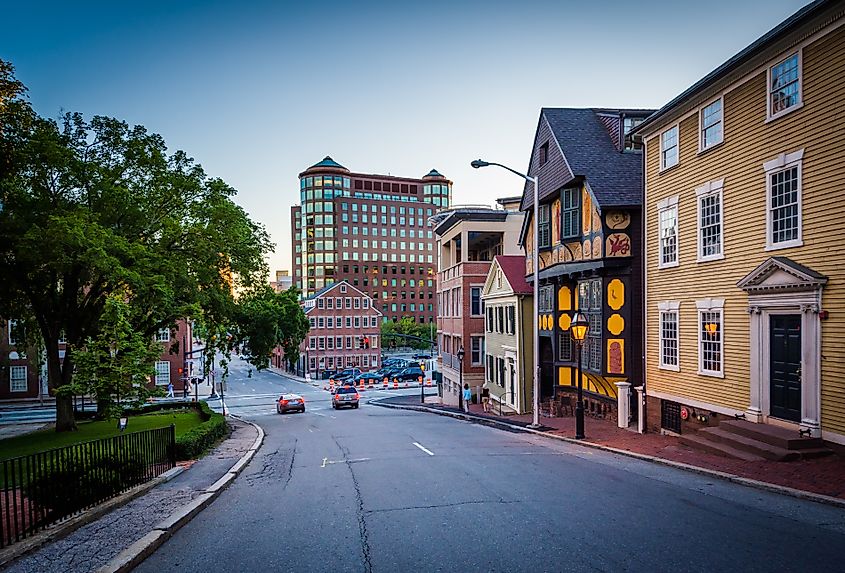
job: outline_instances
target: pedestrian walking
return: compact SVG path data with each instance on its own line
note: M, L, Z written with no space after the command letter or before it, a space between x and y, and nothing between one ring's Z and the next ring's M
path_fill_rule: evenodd
M490 395L489 388L483 387L481 391L481 399L484 413L489 413L491 410L490 399Z
M471 392L469 384L465 382L463 392L463 405L465 413L469 413L469 403L471 399Z
M169 382L168 387L168 392L167 397L170 398L175 398L174 389L172 382Z

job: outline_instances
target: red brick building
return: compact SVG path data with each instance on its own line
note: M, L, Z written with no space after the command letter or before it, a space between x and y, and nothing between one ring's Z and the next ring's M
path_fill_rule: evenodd
M355 367L365 371L378 369L380 365L380 325L383 314L374 306L373 301L367 294L345 281L325 287L303 301L303 309L310 322L310 330L301 347L300 368L317 380L323 372Z
M42 395L47 397L47 374L40 356L35 356L31 351L28 355L18 344L20 337L15 319L7 320L0 319L0 400L14 400L35 399ZM150 379L150 384L166 389L171 381L176 393L181 395L185 378L191 374L198 375L198 367L193 366L191 355L186 353L192 349L192 329L189 321L179 320L174 330L164 329L156 335L156 340L161 344L162 354L155 364L157 374ZM65 341L59 340L59 356L63 359L66 349Z
M442 374L442 395L445 403L457 405L461 380L470 385L474 392L485 383L485 326L484 307L481 297L490 266L495 256L505 254L522 254L517 240L525 215L517 210L519 198L499 200L500 209L483 206L456 207L441 213L432 219L437 240L438 261L437 290L438 314L437 318L439 351L438 369ZM462 347L465 353L462 361L457 357Z
M345 280L371 298L385 320L398 320L407 316L418 322L435 322L435 242L428 218L451 204L451 182L434 169L421 178L355 173L327 157L299 174L301 203L291 208L293 284L300 288L304 297L310 296L324 287Z

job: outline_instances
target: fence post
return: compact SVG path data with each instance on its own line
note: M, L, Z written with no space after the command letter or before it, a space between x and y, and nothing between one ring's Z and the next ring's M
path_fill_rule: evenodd
M170 424L170 435L169 454L170 468L175 467L176 463L175 438L175 424Z

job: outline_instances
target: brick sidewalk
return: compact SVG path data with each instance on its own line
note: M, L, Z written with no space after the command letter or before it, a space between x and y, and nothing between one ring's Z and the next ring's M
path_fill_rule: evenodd
M845 457L836 454L820 458L786 462L766 461L751 463L693 449L680 443L677 437L654 433L640 434L629 429L618 428L616 420L597 419L587 416L585 420L585 441L600 445L732 474L742 477L819 494L845 499ZM540 422L552 434L573 438L575 433L575 416L556 418L541 417ZM484 414L481 405L474 404L470 406L470 414L523 426L532 423L532 415L499 416L494 414ZM428 403L427 406L454 411L458 409Z

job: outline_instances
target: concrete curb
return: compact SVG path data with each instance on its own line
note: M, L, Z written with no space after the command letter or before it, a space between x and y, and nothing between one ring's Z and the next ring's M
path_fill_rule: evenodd
M535 434L589 448L596 449L641 460L659 464L690 472L708 476L755 488L810 501L845 508L845 499L815 493L752 479L729 473L713 470L645 454L624 450L567 437L487 418L461 413L446 411L431 407L380 403L388 398L377 398L367 402L382 407L432 413L473 422L483 422L488 424Z
M234 416L230 416L253 426L258 432L258 436L252 445L242 457L231 467L227 473L211 486L201 491L200 495L171 515L154 526L150 532L127 548L102 567L98 569L96 573L122 573L130 571L150 555L178 530L192 519L219 496L231 483L251 460L262 445L265 435L261 427L251 422Z
M176 466L146 483L142 484L96 506L85 512L53 526L44 531L10 546L0 552L0 570L8 564L24 555L36 550L48 543L62 539L79 528L126 504L139 497L158 485L170 481L184 471L184 467Z

